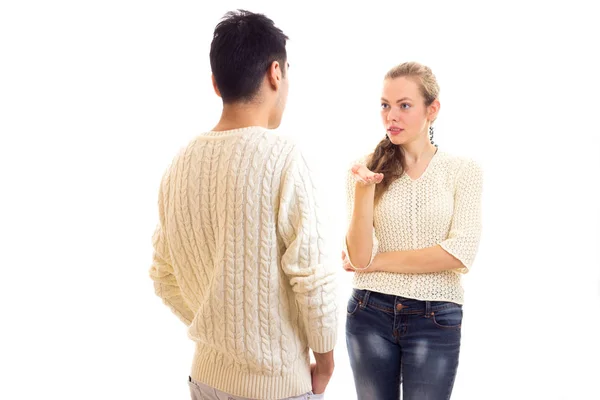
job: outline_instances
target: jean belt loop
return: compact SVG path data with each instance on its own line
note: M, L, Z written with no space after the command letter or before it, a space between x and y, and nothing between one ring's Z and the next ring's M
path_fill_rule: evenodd
M360 308L364 309L367 306L370 294L371 294L371 291L367 290L365 290L365 293L362 300L362 305L361 303Z
M431 308L431 302L429 301L425 301L425 315L428 319L430 317L432 313Z

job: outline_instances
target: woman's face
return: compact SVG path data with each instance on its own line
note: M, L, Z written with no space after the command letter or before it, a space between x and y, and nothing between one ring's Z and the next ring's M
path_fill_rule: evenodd
M382 121L391 142L397 145L403 145L414 141L423 139L428 140L428 128L430 123L435 117L439 108L439 102L436 100L431 106L427 107L418 85L413 79L405 77L398 77L400 78L386 79L384 82L381 104L381 111Z

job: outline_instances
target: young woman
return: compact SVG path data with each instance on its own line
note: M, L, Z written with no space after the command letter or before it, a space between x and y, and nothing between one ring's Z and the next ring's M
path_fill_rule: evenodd
M438 149L433 142L433 124L440 110L439 87L431 70L425 66L412 62L402 64L389 71L384 81L380 115L387 134L373 152L353 166L348 177L348 197L349 225L343 257L345 270L355 272L353 292L347 306L346 339L359 400L399 400L401 387L404 400L441 400L450 398L458 365L461 334L463 292L460 275L469 271L476 254L481 230L481 205L482 175L479 165L470 159L455 156Z

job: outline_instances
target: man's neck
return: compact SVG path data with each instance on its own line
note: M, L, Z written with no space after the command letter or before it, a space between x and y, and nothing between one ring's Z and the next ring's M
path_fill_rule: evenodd
M267 112L258 105L252 104L227 104L229 105L224 105L221 117L217 125L213 129L213 131L223 131L243 128L253 126L263 127L264 128L269 129L269 117Z

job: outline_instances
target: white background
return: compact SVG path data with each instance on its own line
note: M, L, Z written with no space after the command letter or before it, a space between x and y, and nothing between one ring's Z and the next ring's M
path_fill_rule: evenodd
M335 236L342 238L345 221L343 183L349 161L372 150L384 134L379 121L379 98L384 72L402 61L415 60L430 65L440 82L442 110L436 125L436 142L447 151L476 158L485 169L484 232L476 264L465 278L466 298L461 361L453 399L599 399L600 277L598 91L599 87L598 28L590 2L443 2L370 1L365 3L222 1L27 1L7 0L0 4L0 267L0 399L188 399L186 380L193 351L183 326L155 296L147 274L151 257L151 238L157 219L157 190L161 175L176 151L196 135L216 125L221 101L212 93L208 53L214 27L224 12L238 7L265 13L292 38L288 46L291 85L288 106L281 129L307 145L323 188ZM337 368L328 390L328 399L356 399L344 341L345 306L351 278L340 269L340 341L336 350ZM333 261L338 263L339 242L331 242Z

